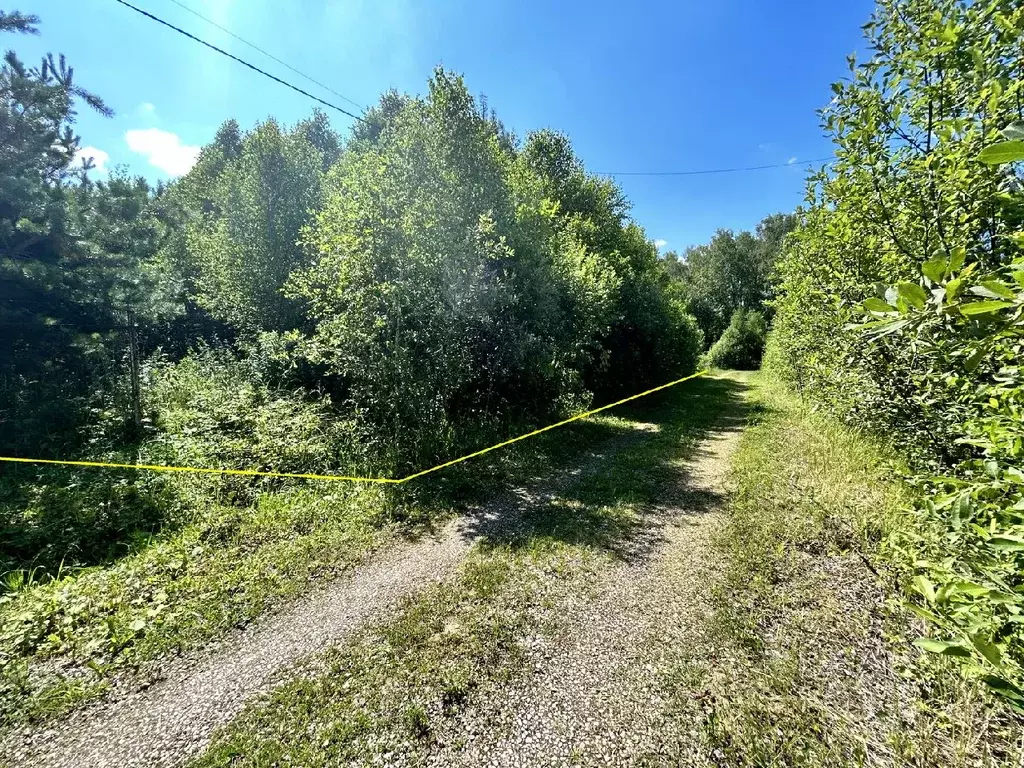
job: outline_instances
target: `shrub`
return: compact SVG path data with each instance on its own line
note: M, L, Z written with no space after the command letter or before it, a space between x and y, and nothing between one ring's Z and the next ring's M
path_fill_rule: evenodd
M929 636L917 641L925 650L961 659L966 672L981 679L1013 707L1024 714L1024 594L1024 472L1020 466L1024 455L1024 384L1019 366L1024 345L1024 255L1017 253L1005 267L984 273L976 260L964 266L966 253L960 249L947 258L937 257L923 264L920 282L902 282L863 302L862 309L869 319L861 328L879 356L890 357L908 345L915 350L917 362L908 375L909 398L922 409L933 409L944 433L961 435L956 440L965 455L944 465L941 475L924 468L913 480L921 494L913 512L917 524L890 544L915 573L912 584L914 608L929 624ZM980 154L994 161L1024 160L1024 122L1017 122L1005 131L1009 139ZM1024 232L1006 238L1024 245ZM1012 205L1018 193L1005 199Z
M734 311L729 325L720 337L702 359L701 368L718 368L752 370L759 368L763 353L767 328L764 316L760 312L741 309Z
M658 353L671 376L685 376L697 370L704 344L704 336L695 317L683 310L681 306L676 305L669 308L671 323L661 339L662 350Z
M367 463L353 436L353 424L336 411L329 397L270 385L259 374L287 379L261 356L241 357L227 348L202 347L175 364L152 360L145 371L146 406L145 433L138 443L111 445L110 432L118 429L117 413L111 417L112 425L96 421L87 460L325 474ZM282 479L207 475L179 475L115 469L19 466L6 468L0 487L0 571L23 567L39 567L39 579L64 567L91 565L122 555L149 536L194 520L200 509L213 503L251 504L262 492L287 485Z
M1024 333L1024 270L1020 178L1013 166L992 166L1024 159L1021 102L1024 86L1018 71L1020 31L1024 26L1024 8L1011 0L977 3L882 0L866 31L872 56L860 64L850 57L851 77L832 86L835 97L823 114L823 127L834 137L837 158L830 169L812 175L807 189L810 206L777 267L776 317L767 355L770 366L817 401L861 427L892 437L911 460L918 497L912 512L915 524L885 543L891 558L905 566L908 603L929 628L918 644L925 650L962 662L963 673L977 678L1018 711L1024 711L1024 635L1022 631L1024 549L1021 356Z
M267 471L324 474L351 467L360 461L353 423L335 409L329 397L307 393L301 389L275 389L257 376L250 359L241 358L229 349L203 347L175 364L156 364L151 373L148 401L157 433L140 448L144 463L163 463L181 466L252 469ZM250 504L260 491L282 486L282 479L224 475L187 478L190 483L216 493L220 501Z
M168 477L139 472L129 475L120 470L81 469L19 466L6 468L0 488L0 572L25 567L36 568L36 580L43 580L71 567L90 565L124 554L137 542L158 530L166 517L174 515L179 506ZM131 456L119 454L94 457L116 461L131 460Z

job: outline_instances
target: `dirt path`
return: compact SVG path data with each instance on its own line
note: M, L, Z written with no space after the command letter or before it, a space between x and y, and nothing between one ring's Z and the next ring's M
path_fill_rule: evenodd
M477 539L515 523L522 510L554 495L575 478L593 472L605 458L638 439L634 434L612 439L590 455L576 468L539 482L534 489L512 491L448 524L435 536L389 549L348 575L304 597L285 609L229 636L198 661L169 663L162 680L148 689L74 713L72 717L43 729L15 731L2 746L14 766L61 767L178 766L204 749L213 731L231 720L254 697L273 688L311 656L343 641L361 626L394 610L403 598L451 573Z
M438 737L439 748L429 757L431 766L700 765L707 757L693 752L689 735L667 727L663 661L667 648L698 648L714 564L708 538L718 523L729 461L742 429L741 414L730 415L701 445L685 467L685 475L677 497L648 512L645 529L624 560L602 576L597 598L579 606L567 620L565 630L549 641L536 644L532 651L533 673L514 685L482 692L483 705L466 711Z

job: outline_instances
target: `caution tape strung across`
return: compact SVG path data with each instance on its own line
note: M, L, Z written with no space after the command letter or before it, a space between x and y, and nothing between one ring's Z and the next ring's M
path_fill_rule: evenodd
M582 419L623 404L669 388L703 375L709 371L701 371L603 406L576 415L569 418L421 471L402 478L382 478L306 473L294 473L244 469L227 469L93 461L44 459L0 456L1 462L127 469L168 472L214 474L356 482L382 484L400 484L443 469Z

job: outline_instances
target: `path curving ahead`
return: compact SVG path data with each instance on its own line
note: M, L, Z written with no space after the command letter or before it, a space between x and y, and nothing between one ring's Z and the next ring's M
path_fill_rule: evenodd
M646 513L646 527L622 562L603 573L594 599L579 604L556 637L531 649L533 670L515 683L479 692L478 703L446 726L428 760L429 766L638 766L709 765L693 738L671 721L665 686L666 658L670 649L688 648L699 654L704 646L703 631L716 564L710 538L720 524L730 460L742 433L743 413L738 410L724 416L683 467L683 476L674 497Z

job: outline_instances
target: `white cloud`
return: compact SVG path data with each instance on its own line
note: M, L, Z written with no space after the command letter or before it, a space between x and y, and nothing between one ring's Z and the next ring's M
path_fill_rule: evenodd
M156 128L130 130L126 132L125 139L130 149L145 156L151 165L173 176L183 175L188 172L195 163L200 151L200 147L182 143L180 137L173 133Z
M795 156L788 158L787 163L789 165L791 165L797 162L797 158L798 157Z
M74 156L74 165L79 166L84 159L91 159L93 163L95 172L102 173L106 173L106 164L109 160L109 153L92 146L86 146L78 149Z
M139 106L137 110L140 115L149 117L155 115L155 105L151 103L147 102L142 102Z
M660 250L665 247L668 243L665 239L658 239L654 241L655 247Z

